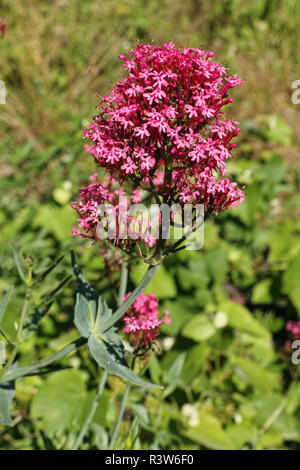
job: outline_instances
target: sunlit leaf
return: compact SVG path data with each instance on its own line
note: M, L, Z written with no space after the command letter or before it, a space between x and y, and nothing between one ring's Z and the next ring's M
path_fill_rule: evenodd
M15 394L14 383L11 382L6 384L0 385L0 424L2 424L8 426L12 426L13 422L10 416L10 405L13 399Z

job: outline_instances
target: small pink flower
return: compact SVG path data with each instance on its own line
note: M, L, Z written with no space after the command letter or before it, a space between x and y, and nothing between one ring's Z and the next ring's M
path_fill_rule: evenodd
M238 123L227 118L222 108L233 101L228 95L230 89L241 85L242 81L235 75L229 76L227 67L212 61L213 53L194 48L177 49L172 42L158 47L148 44L139 44L128 53L129 57L119 56L128 72L126 77L115 85L108 96L102 98L98 108L98 114L84 133L84 137L91 140L91 145L86 146L86 150L92 154L98 164L105 169L122 184L126 180L130 180L136 185L144 188L148 184L151 193L150 180L155 183L155 189L164 201L197 204L203 204L207 214L225 210L229 206L235 207L243 202L244 195L241 189L229 179L226 164L232 156L231 152L235 145L230 141L237 136L240 130ZM171 171L171 177L165 185L165 174Z
M131 202L136 205L142 201L142 190L134 189L128 199L125 192L119 185L115 179L109 176L102 182L98 182L98 176L94 173L90 178L93 182L79 191L81 197L76 201L72 202L71 207L78 213L78 226L72 232L72 236L78 235L82 237L98 241L102 246L104 239L98 236L98 229L102 221L108 217L111 224L107 229L107 239L123 249L123 250L132 254L133 245L138 242L145 243L150 249L155 245L156 240L148 231L153 225L153 221L144 219L139 212L133 216L127 210ZM144 236L143 229L143 223L145 223L147 231ZM122 244L123 239L126 246L125 249Z
M149 348L156 340L159 333L159 327L163 324L168 324L172 321L169 317L169 313L166 309L161 316L158 310L158 301L154 294L148 294L142 293L129 309L127 313L123 318L124 323L123 330L131 344L142 349ZM130 296L129 292L124 299L125 300Z
M296 339L300 338L300 321L288 321L286 325L286 330L290 332L293 338Z

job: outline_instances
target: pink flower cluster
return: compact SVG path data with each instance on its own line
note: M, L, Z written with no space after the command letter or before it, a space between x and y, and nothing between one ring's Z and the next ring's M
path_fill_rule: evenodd
M72 231L72 235L79 235L85 238L96 240L102 244L102 240L105 239L112 241L126 252L131 253L136 243L142 241L151 248L155 245L156 239L151 235L150 230L153 222L139 213L132 215L127 210L130 203L136 204L142 202L140 189L133 189L130 199L115 179L110 176L106 177L104 182L100 183L96 174L90 176L92 183L80 190L80 198L72 203L72 207L78 214L78 227ZM110 217L111 222L108 227L102 226L106 232L105 237L98 235L99 223Z
M223 111L224 106L234 100L227 95L230 89L241 85L242 81L235 75L227 75L227 68L211 60L213 53L193 48L176 49L172 42L158 47L147 44L141 44L129 52L129 57L119 56L128 72L126 78L116 84L108 96L102 98L98 108L99 114L93 117L93 121L84 133L84 137L92 141L92 145L86 145L86 150L93 155L99 166L103 167L121 183L129 178L138 187L145 188L162 196L165 202L204 204L207 213L224 210L229 206L234 207L243 201L244 195L235 182L229 180L225 162L232 157L231 150L235 145L231 141L239 132L238 122L227 119Z
M288 321L286 325L286 330L290 332L294 339L296 339L300 338L300 321Z
M168 325L171 321L168 310L164 311L161 316L158 310L158 301L154 294L148 294L142 293L135 302L123 318L124 323L123 330L126 334L132 345L143 349L148 348L156 341L159 331L159 327L164 323ZM128 293L123 300L125 300L129 297L130 293Z
M5 37L6 33L6 22L4 21L0 18L0 32L2 37Z

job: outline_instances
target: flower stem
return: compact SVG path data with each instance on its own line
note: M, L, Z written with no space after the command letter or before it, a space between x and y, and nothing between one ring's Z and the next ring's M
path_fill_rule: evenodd
M19 322L17 334L16 341L15 345L5 366L3 370L1 375L3 374L11 367L18 352L20 343L22 338L22 334L26 317L29 301L31 289L30 287L27 287L25 292L25 296L23 305L20 317L20 322Z
M70 343L59 351L40 361L32 365L10 370L6 367L5 372L4 369L0 375L0 383L6 383L26 375L34 375L44 368L66 356L66 355L79 348L87 343L87 339L83 337L79 337L79 338ZM160 264L150 265L142 280L127 300L123 302L108 321L104 323L102 331L105 332L115 324L130 307L133 303L146 288L154 275Z
M48 366L54 362L59 360L64 357L71 352L77 349L87 343L87 338L80 337L74 341L70 343L59 351L34 364L20 368L13 369L9 370L1 376L0 383L5 383L27 375L34 375L38 373L40 369L42 369Z
M103 333L112 327L126 312L134 302L146 288L150 282L156 271L159 265L159 264L155 265L151 265L148 269L142 280L125 302L122 303L120 307L116 310L109 320L105 322L102 328Z
M124 412L127 399L130 389L130 385L127 385L125 389L120 408L116 424L115 425L111 439L110 446L109 444L109 449L112 449L115 443L119 430L122 419ZM123 304L122 303L122 300L125 294L126 294L128 277L128 270L127 263L124 262L122 266L119 294L119 305Z
M120 306L126 293L127 288L128 276L128 265L126 261L124 261L122 265L121 274L119 291L118 298L118 306Z
M100 381L97 390L96 394L89 412L84 423L80 432L77 438L74 446L72 450L77 450L80 446L89 428L94 416L98 406L99 400L102 394L107 378L108 375L106 370L104 370Z
M125 409L126 403L130 389L130 385L127 385L124 392L120 406L117 421L115 425L111 440L109 447L110 450L114 448L115 442L116 441L119 430L124 413Z

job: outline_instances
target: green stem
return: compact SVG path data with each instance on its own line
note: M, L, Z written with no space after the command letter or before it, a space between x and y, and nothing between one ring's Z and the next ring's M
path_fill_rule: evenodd
M159 265L160 264L150 266L149 267L144 277L140 283L135 289L127 300L124 302L122 304L111 317L108 321L105 322L102 328L102 332L104 332L111 328L128 310L134 302L146 288L150 282L156 271Z
M33 375L37 373L42 369L57 361L87 343L87 338L81 337L72 342L59 351L48 357L34 364L20 368L12 369L8 370L8 368L0 374L0 383L6 383L26 375ZM142 280L127 300L119 307L108 321L104 323L102 330L103 333L110 328L120 319L133 303L146 288L150 282L155 273L158 268L159 264L154 265L150 265Z
M127 398L130 390L130 386L128 384L125 389L120 408L116 424L115 425L110 444L109 449L112 449L115 443L117 437L124 412ZM128 277L128 271L127 262L125 265L125 262L122 266L120 285L119 294L119 305L122 304L122 300L125 294L126 294Z
M115 442L117 438L119 431L120 425L124 414L126 403L130 389L130 385L127 385L124 392L120 406L117 421L115 425L111 440L109 447L110 450L114 448Z
M120 306L126 293L127 288L128 276L128 266L127 261L124 261L122 265L120 281L120 284L118 298L118 306Z
M279 405L267 419L264 424L260 431L258 433L256 437L257 438L254 438L252 442L252 446L256 449L257 444L259 441L272 425L280 415L283 411L286 406L288 401L287 397L282 400L282 401Z
M104 370L100 381L97 390L96 394L89 412L84 423L80 432L77 438L74 446L72 450L77 450L80 446L89 428L94 416L98 406L99 400L102 394L107 378L108 375L106 370Z
M11 369L6 372L0 379L0 383L4 383L9 382L23 376L28 375L33 375L39 372L39 370L44 368L48 366L54 362L59 360L68 354L74 351L80 347L87 343L87 339L82 337L70 343L59 351L48 357L30 366L26 366L21 368Z
M31 290L30 287L27 287L25 292L25 296L23 305L20 317L20 321L18 327L17 335L16 339L16 343L4 368L2 372L4 376L5 371L9 369L13 363L16 356L18 352L22 337L22 334L24 326L29 302L30 294Z

